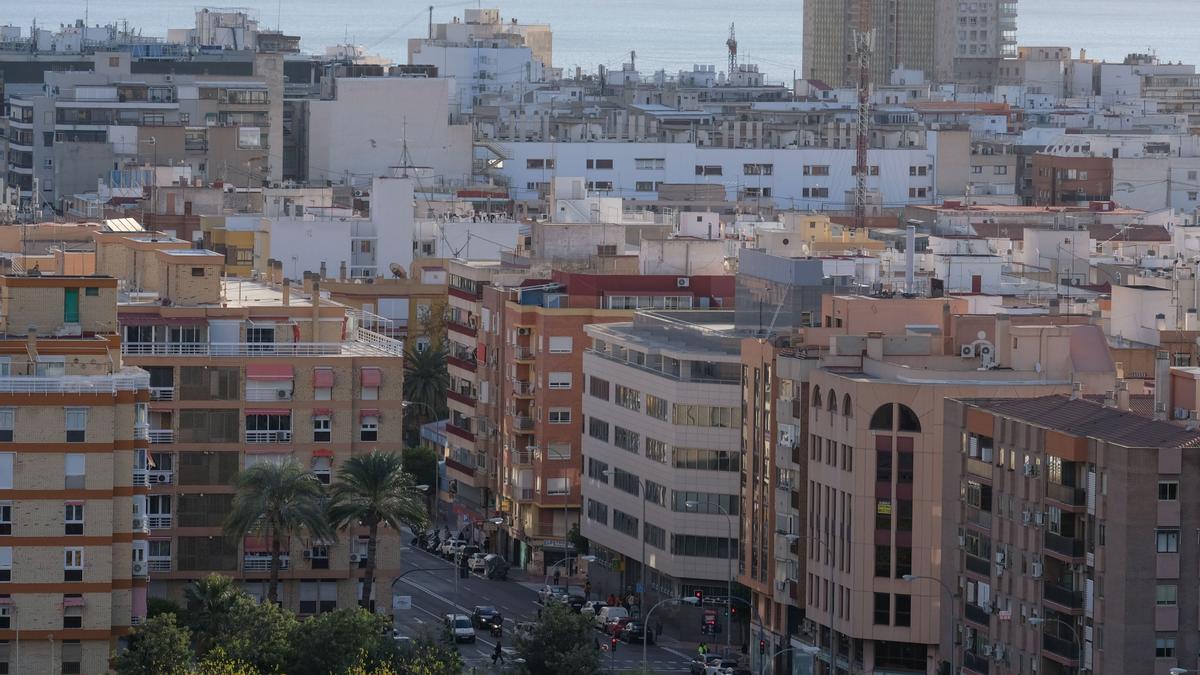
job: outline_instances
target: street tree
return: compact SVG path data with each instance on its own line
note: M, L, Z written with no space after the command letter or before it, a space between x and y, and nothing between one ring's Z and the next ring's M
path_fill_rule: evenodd
M396 666L396 649L390 633L391 627L386 617L356 607L327 612L300 622L291 639L289 675L325 675L329 673L346 673L358 666L373 674L379 669Z
M525 662L518 665L518 671L527 675L591 675L600 671L599 655L594 646L595 638L591 622L586 617L571 611L568 605L554 603L545 608L540 619L529 633L517 638L517 653Z
M186 624L191 630L195 640L197 652L203 654L207 652L220 631L221 626L226 620L238 596L243 594L230 577L215 573L193 582L186 587L184 593L186 612L182 615Z
M128 648L114 656L110 665L117 675L184 675L189 672L192 656L189 631L184 627L177 625L175 614L165 613L150 618L142 625L137 627L130 637Z

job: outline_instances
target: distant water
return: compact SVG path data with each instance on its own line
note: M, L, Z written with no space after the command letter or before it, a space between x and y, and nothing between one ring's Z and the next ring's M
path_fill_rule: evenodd
M731 22L735 23L741 53L761 66L771 81L786 81L801 67L802 0L499 0L482 5L501 8L502 17L550 24L554 31L555 65L573 72L575 65L593 71L598 63L617 69L635 49L640 71L689 69L693 63L714 64L720 71L726 62L725 42ZM1193 0L1019 0L1018 34L1021 45L1084 47L1090 57L1117 60L1132 52L1155 50L1163 60L1200 63L1200 42L1195 38L1200 2ZM327 46L350 41L403 63L408 38L426 35L428 16L427 3L389 0L240 0L211 3L249 8L264 25L301 35L305 51L320 52ZM127 20L148 35L164 35L168 27L191 27L195 8L205 5L202 0L68 0L36 1L0 0L0 23L28 26L35 17L40 24L52 26L82 18L88 4L90 24ZM446 21L477 2L434 3L434 21Z

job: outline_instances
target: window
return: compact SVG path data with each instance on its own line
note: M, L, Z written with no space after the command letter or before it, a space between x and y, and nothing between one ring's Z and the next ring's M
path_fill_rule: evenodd
M0 408L0 442L9 442L13 441L15 424L15 408Z
M66 408L65 415L66 441L70 443L73 442L84 442L85 438L87 422L87 408Z
M639 170L661 170L665 169L665 158L635 158L635 168Z
M829 189L826 187L804 187L802 190L802 198L814 199L829 198Z
M83 527L84 507L82 502L69 502L65 504L65 535L83 535Z
M1173 501L1177 500L1178 481L1160 481L1158 484L1158 499L1161 501Z
M672 453L674 468L687 469L721 471L740 471L740 454L735 451L731 451L685 448L673 448Z
M82 594L64 594L62 602L63 610L63 628L82 628L83 597Z
M1176 637L1172 636L1156 636L1155 645L1155 654L1156 658L1174 658L1175 654Z
M628 536L638 538L638 519L617 509L613 509L613 529Z
M573 338L570 336L551 336L549 339L548 351L551 353L571 353L573 349Z
M202 267L191 267L190 273L192 277L203 277L205 274L205 269Z
M640 496L641 492L641 483L639 477L634 474L630 473L619 468L615 468L613 472L613 486L634 496Z
M666 400L651 394L645 394L646 410L646 414L656 419L664 421L667 419L669 405Z
M613 159L588 159L586 162L587 169L592 170L609 170L613 169Z
M564 407L562 408L550 408L548 414L548 422L551 424L569 424L571 421L571 409Z
M552 390L569 390L572 386L572 372L550 372L548 376L548 387Z
M1000 165L998 166L994 166L994 175L1007 175L1007 171L1008 167L1006 166Z
M331 439L331 417L328 415L313 416L313 442L329 442Z
M67 640L63 639L61 649L61 655L62 671L63 675L76 675L81 672L82 652L82 646L80 640Z
M874 593L873 621L874 625L890 625L890 595L886 593L877 593Z
M673 404L672 411L672 423L676 425L691 426L731 428L741 421L733 407L722 407L702 405L695 405Z
M526 160L527 169L555 169L555 160L553 159L532 158Z
M827 165L803 165L802 170L802 174L806 176L830 176L830 167Z
M608 483L608 475L609 467L607 463L589 457L587 463L587 469L588 477L606 484Z
M311 462L312 472L322 484L329 485L331 481L332 467L332 458L327 456L314 456Z
M613 181L587 181L587 189L591 191L611 191L613 188Z
M85 487L86 467L86 455L82 453L67 453L64 459L64 487L68 489L80 489Z
M921 198L925 198L928 193L928 188L924 187L909 187L909 197L914 199Z
M332 400L332 391L334 383L334 370L331 368L315 368L313 378L314 396L314 400Z
M247 443L285 443L291 441L291 431L292 427L290 411L249 412L245 416L245 435Z
M891 576L891 549L890 545L884 544L875 544L875 553L874 576L887 578Z
M926 176L928 172L928 166L924 165L916 166L910 165L910 176Z
M13 477L14 453L0 453L0 489L12 489L13 485Z
M378 435L379 419L377 415L365 415L361 418L360 427L360 441L378 441Z
M911 625L911 595L905 594L897 594L895 597L895 620L894 625L907 627Z
M723 168L718 165L695 165L695 175L700 176L723 176Z
M672 509L677 512L689 512L705 514L727 514L735 517L738 513L739 500L738 495L672 490ZM687 502L695 502L696 506L690 509Z
M712 537L696 535L688 535L674 534L671 538L671 552L676 555L724 559L737 555L738 539L731 540L724 537Z
M661 550L665 550L666 546L666 533L664 529L647 522L644 526L643 531L643 538L647 545L652 546Z
M0 547L0 581L7 582L11 581L12 559L12 547Z
M12 502L0 502L0 535L11 535L12 531Z
M69 547L64 549L64 581L82 581L83 575L83 559L84 549L81 547Z
M668 455L668 447L666 443L662 441L646 436L644 452L646 458L661 463L666 463Z
M587 508L587 519L606 525L608 524L608 509L607 505L592 499L588 499Z
M1158 529L1156 532L1156 549L1158 553L1179 553L1179 529Z
M1175 584L1167 584L1161 583L1156 586L1156 605L1161 606L1173 606L1177 605L1177 600L1178 586Z
M640 392L625 386L619 384L615 386L615 394L613 402L624 408L635 411L640 411L641 405Z
M619 426L614 426L613 431L613 444L620 448L630 452L637 453L640 451L640 435L637 433Z
M606 442L609 442L609 424L606 422L593 416L589 418L589 435L593 438Z
M773 164L749 163L743 165L743 174L745 175L768 176L773 175Z
M983 174L983 167L980 165L971 165L971 174Z
M593 376L589 376L589 394L593 397L608 401L610 394L610 383L606 380Z

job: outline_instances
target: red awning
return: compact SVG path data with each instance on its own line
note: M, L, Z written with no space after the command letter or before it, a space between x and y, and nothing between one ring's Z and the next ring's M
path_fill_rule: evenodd
M382 372L379 368L369 367L364 367L362 370L362 387L377 387L381 386L382 378Z
M312 456L315 457L324 457L333 458L333 453L330 449L321 448L313 451Z
M313 374L313 384L314 388L332 388L334 385L334 369L325 367L319 367L314 369Z
M294 376L293 368L291 364L263 364L250 364L246 366L246 375L247 379L256 380L292 380Z
M270 553L270 543L265 537L248 536L244 538L243 548L245 553Z
M64 597L63 602L63 607L84 607L84 597Z
M13 605L13 600L11 596L5 595L7 596L0 596L0 605Z
M360 418L371 417L379 417L380 413L379 409L360 409Z
M289 415L290 417L292 411L290 409L252 408L248 408L244 411L246 415Z
M333 412L332 408L314 408L311 414L315 417L326 416L332 416Z

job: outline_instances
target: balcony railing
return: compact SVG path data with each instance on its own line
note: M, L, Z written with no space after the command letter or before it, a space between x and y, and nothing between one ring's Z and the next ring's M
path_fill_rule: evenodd
M147 521L150 529L168 529L172 527L173 519L173 514L151 514L147 516Z
M133 436L135 440L149 440L149 425L145 423L135 423L133 430Z
M990 626L990 611L971 603L965 604L965 616L967 620L984 627Z
M266 431L253 431L247 430L245 433L245 443L261 443L265 444L280 443L289 443L292 439L292 431L288 430Z
M976 557L969 554L965 556L967 570L973 573L984 576L990 576L991 569L990 567L991 563L987 560Z
M254 402L273 401L279 400L284 401L289 401L293 399L293 392L285 387L277 390L267 389L248 389L245 394L245 400Z
M1049 532L1044 532L1044 547L1049 550L1064 556L1075 558L1082 558L1084 555L1084 543L1082 540L1063 536Z
M534 488L525 488L515 487L513 490L514 497L520 501L532 501L534 498L535 492Z
M535 423L531 417L523 416L513 417L513 428L519 431L531 431L534 429Z
M1048 580L1044 582L1044 599L1068 610L1083 610L1083 596L1082 592L1069 589Z
M980 675L988 675L990 664L989 659L973 652L965 652L963 664L964 668Z
M174 342L128 342L122 344L122 353L128 355L168 356L232 357L245 356L294 357L338 355L359 355L364 356L377 355L379 351L398 356L403 356L403 342L359 327L351 340L340 343L318 343L312 342L242 343Z
M175 396L173 387L150 387L150 399L154 401L173 401Z
M513 351L514 358L518 360L530 360L534 358L532 350L528 347L518 346L514 346Z
M149 480L148 471L145 469L141 469L133 468L132 483L134 487L149 487Z
M119 390L149 389L149 375L126 371L125 374L101 376L71 376L49 377L26 376L0 377L0 393L11 394L83 394L114 393Z
M511 453L513 465L521 467L533 465L534 453L531 451L525 450L527 451L515 451Z
M271 568L271 554L265 554L255 553L253 554L245 554L243 561L243 570L247 572L268 572ZM290 560L289 555L285 554L280 556L280 569L285 570L289 569Z
M446 392L448 399L470 406L474 406L476 402L474 398L468 393L461 393L451 389Z
M1047 498L1069 506L1084 507L1087 503L1087 493L1085 489L1052 483L1047 483L1046 490L1046 494Z
M446 358L448 364L465 370L473 372L476 370L477 364L475 360L449 355Z
M152 444L158 444L173 443L175 438L175 431L170 429L151 429L149 432L149 439Z
M173 482L173 471L169 470L150 470L148 473L149 482L151 485L170 484Z
M1075 660L1079 658L1079 650L1072 639L1064 639L1047 633L1043 633L1043 648L1047 651L1069 660Z
M532 396L535 392L535 387L532 382L524 380L514 379L512 383L514 395L521 396Z
M172 567L172 561L171 557L151 556L148 559L148 567L151 572L170 572Z

